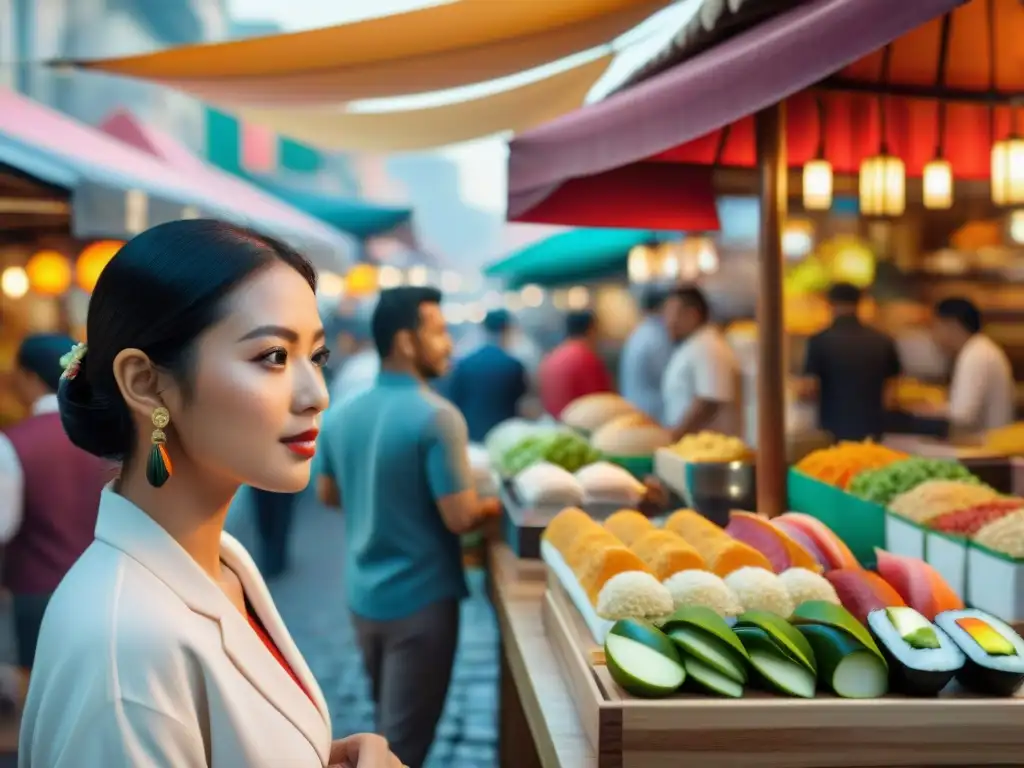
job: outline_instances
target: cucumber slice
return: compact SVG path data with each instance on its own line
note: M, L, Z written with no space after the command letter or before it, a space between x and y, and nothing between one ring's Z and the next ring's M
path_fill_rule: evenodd
M765 630L754 626L739 626L734 630L749 653L751 665L767 687L788 695L806 698L813 698L816 684L815 674L807 669L805 665L789 657Z
M759 649L750 651L751 664L768 683L780 692L789 695L804 698L814 698L816 681L813 673L804 666L782 655L779 651L767 652Z
M877 698L886 694L888 690L888 666L873 650L866 647L844 631L831 626L815 624L799 625L799 630L811 646L818 664L818 676L822 686L845 698Z
M665 623L662 629L667 632L680 626L690 626L709 634L728 645L734 652L746 659L747 652L733 631L729 622L720 616L712 609L702 606L686 606L676 610Z
M656 698L671 695L682 685L685 679L685 670L678 658L671 658L659 651L637 640L617 634L608 634L605 644L606 665L613 679L626 691L636 696L646 698Z
M719 673L741 685L747 683L747 675L743 659L731 647L712 635L690 626L679 625L668 631L668 636L688 655L713 668Z
M738 617L736 632L740 627L753 627L759 629L767 635L775 646L786 656L792 660L804 666L813 675L816 671L816 664L812 649L806 639L793 626L776 614L763 611L749 611L742 614Z
M742 684L731 678L724 675L711 666L691 656L685 656L684 663L687 674L690 679L709 691L726 697L739 698L743 696L743 688Z
M884 658L867 628L843 607L823 601L809 601L798 606L790 620L794 625L815 624L830 626L847 633L862 645L874 653L880 658ZM895 609L899 610L914 610L912 609Z

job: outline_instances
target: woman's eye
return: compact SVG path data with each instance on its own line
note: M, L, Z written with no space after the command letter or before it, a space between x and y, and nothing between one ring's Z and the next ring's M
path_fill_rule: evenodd
M259 359L260 362L271 366L284 366L287 362L287 351L281 348L277 348L264 353Z
M314 364L318 367L325 367L330 357L330 350L323 348L314 353L311 359Z

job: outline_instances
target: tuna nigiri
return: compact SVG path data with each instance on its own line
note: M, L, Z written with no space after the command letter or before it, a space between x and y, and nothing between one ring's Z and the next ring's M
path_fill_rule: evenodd
M949 610L962 610L965 606L961 599L938 572L928 563L917 558L897 555L880 549L876 549L878 573L896 590L906 603L931 621L940 613Z
M857 568L847 568L827 572L825 576L835 589L842 605L862 623L866 622L867 616L871 611L883 608L905 606L905 602L895 589L876 573Z

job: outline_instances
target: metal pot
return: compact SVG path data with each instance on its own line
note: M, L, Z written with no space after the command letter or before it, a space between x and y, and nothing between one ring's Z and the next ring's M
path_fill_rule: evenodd
M684 499L688 506L722 527L728 524L730 510L756 511L756 469L754 464L736 461L725 463L687 463L685 467Z

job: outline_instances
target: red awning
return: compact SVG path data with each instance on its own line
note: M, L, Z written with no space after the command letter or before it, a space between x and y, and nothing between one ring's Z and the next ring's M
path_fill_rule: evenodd
M547 224L675 231L718 231L719 224L711 169L664 163L636 163L580 179L570 179L518 217L518 221Z
M644 83L520 135L510 143L508 217L513 220L534 220L532 210L573 179L592 181L597 175L644 161L714 163L719 141L714 132L739 120L734 129L741 136L746 129L743 120L759 110L790 97L961 4L964 0L915 0L901 3L890 0L810 0L719 44ZM629 204L635 208L657 210L664 205L665 190L660 185L639 186L638 193L646 196ZM731 137L723 148L739 154L752 151L752 141ZM794 127L791 133L817 146L817 132ZM850 146L866 141L863 131L847 128ZM920 109L912 119L908 108L904 131L921 119ZM719 154L720 164L732 164ZM889 122L895 131L900 119ZM644 226L635 220L629 226ZM858 110L857 118L867 122Z

